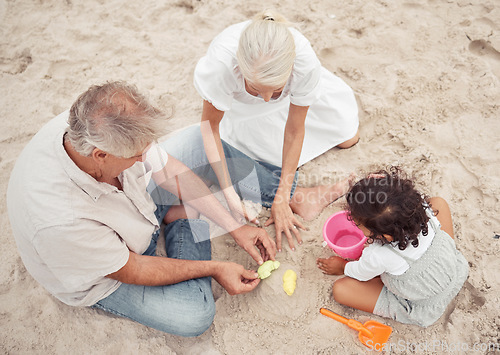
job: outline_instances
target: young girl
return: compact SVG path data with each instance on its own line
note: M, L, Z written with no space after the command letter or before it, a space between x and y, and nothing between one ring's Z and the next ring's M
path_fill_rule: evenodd
M292 212L299 214L306 220L312 220L320 211L312 210L301 212L293 209L290 199L296 168L334 147L348 148L358 142L358 108L352 89L343 81L322 66L308 40L279 14L267 11L247 21L229 26L213 40L206 55L199 60L194 73L194 84L203 101L202 130L207 155L217 175L220 184L231 210L240 204L238 197L231 185L221 140L256 160L262 162L281 175L281 181L271 208L272 216L268 223L274 220L279 249L281 244L281 232L285 233L292 248L291 232L301 241L296 227L305 228ZM333 192L333 200L339 196ZM324 206L331 202L329 197Z
M389 171L382 171L372 174L356 183L346 195L347 207L350 217L368 238L368 244L359 260L349 262L337 256L333 256L327 259L317 259L318 267L326 274L348 276L336 281L333 287L333 297L338 303L402 322L427 327L439 319L450 302L458 293L468 276L468 263L455 246L450 210L445 200L439 197L429 198L423 196L414 188L414 184L397 168L392 167Z

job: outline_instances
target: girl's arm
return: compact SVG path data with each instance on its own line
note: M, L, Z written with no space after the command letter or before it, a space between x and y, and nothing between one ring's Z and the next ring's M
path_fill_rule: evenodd
M359 281L368 281L380 275L388 270L387 265L402 262L408 267L408 264L401 258L399 258L391 252L380 255L380 248L377 248L378 252L373 250L374 245L370 243L364 250L359 260L352 261L348 261L338 256L332 256L328 258L317 258L317 267L322 270L324 274L333 275L341 275L343 274Z
M217 177L220 186L228 203L230 209L239 216L249 219L243 209L240 198L235 191L232 185L220 136L219 130L219 126L225 112L216 109L210 102L204 100L201 122L201 129L206 155ZM258 223L256 217L250 222Z
M328 258L317 258L317 264L318 268L322 270L324 274L331 275L344 275L345 267L348 261L338 256L332 256Z
M282 159L282 169L280 182L271 210L272 214L272 218L266 222L266 226L270 224L274 221L275 225L277 247L280 252L281 248L281 233L285 233L292 251L294 249L294 244L292 235L292 231L300 244L302 241L297 226L302 229L306 228L297 220L290 207L290 193L300 157L305 133L305 120L309 106L298 106L290 103L288 119L285 128Z

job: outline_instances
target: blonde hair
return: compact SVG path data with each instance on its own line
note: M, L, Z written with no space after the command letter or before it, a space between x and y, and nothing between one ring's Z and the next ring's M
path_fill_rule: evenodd
M97 148L118 157L128 158L136 155L139 151L158 139L166 133L165 116L160 110L150 104L144 96L140 94L135 86L119 81L97 86L91 86L85 93L81 94L71 108L68 121L69 126L66 130L66 137L77 152L84 156L90 156L93 150Z
M237 59L239 67L245 79L254 84L258 84L271 87L281 87L286 83L291 74L295 58L295 44L293 36L288 28L291 24L281 15L268 10L255 16L252 21L245 29L242 33L239 42L237 53Z

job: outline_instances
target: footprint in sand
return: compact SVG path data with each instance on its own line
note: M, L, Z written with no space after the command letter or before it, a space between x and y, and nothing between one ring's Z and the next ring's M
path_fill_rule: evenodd
M474 40L470 42L469 46L469 50L473 53L480 56L485 56L490 57L498 61L500 61L500 52L496 50L493 46L486 41L482 39L480 40Z
M33 62L31 53L29 48L25 48L22 52L17 54L16 56L12 58L0 57L0 72L6 73L14 75L23 73L28 67Z
M192 14L194 10L194 6L192 2L184 0L185 1L181 1L174 5L176 6L176 7L184 9L188 14Z
M467 280L464 284L465 289L470 292L470 304L473 308L478 309L482 307L486 302L486 298L482 295L482 292L475 287L468 281Z
M478 310L483 307L486 302L486 298L482 294L482 292L475 287L467 280L464 284L465 291L460 291L459 295L454 299L450 303L445 312L443 316L443 325L445 329L448 327L448 324L453 324L451 317L456 308L459 303L466 304L468 305L468 309L474 312L480 311Z
M478 40L472 40L469 45L470 52L476 55L486 58L490 64L495 75L500 78L500 52L493 47L490 43L483 39Z

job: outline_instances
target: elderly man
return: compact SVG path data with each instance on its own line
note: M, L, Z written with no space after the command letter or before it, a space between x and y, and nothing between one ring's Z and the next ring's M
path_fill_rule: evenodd
M178 159L174 155L198 169L204 169L201 163L203 149L190 150L189 131L179 138L184 144L174 140L168 154L154 142L164 133L165 122L163 114L155 108L133 87L121 82L92 87L78 98L69 112L64 112L46 124L33 138L22 152L12 172L7 195L8 210L14 236L22 259L29 273L53 295L64 303L74 306L92 306L166 332L186 336L195 336L204 332L212 323L216 311L210 283L212 277L232 295L252 291L259 283L256 273L236 263L212 260L208 224L201 219L186 219L186 214L171 197L177 195L188 209L195 209L225 229L259 264L268 259L275 259L276 246L263 229L239 223L217 200L199 177ZM227 155L236 162L232 169L257 172L258 179L248 181L269 180L265 186L252 186L247 182L239 187L254 193L271 196L280 179L237 151ZM167 257L156 256L156 244L162 220L166 222L165 233ZM248 163L251 168L241 168ZM196 135L201 143L199 131Z

